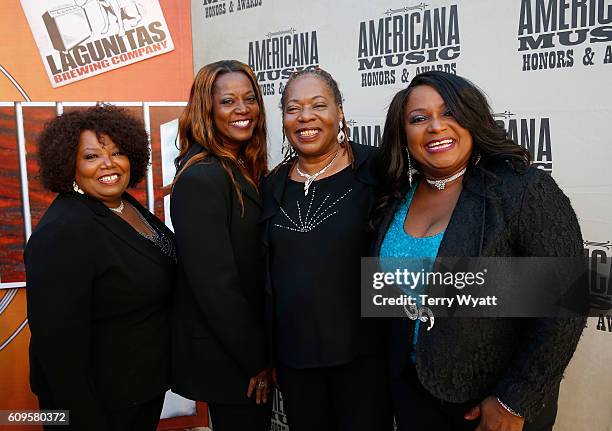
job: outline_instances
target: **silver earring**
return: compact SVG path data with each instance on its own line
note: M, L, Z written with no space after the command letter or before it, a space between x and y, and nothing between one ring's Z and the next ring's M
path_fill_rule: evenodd
M80 188L76 182L77 181L73 181L73 190L78 193L80 194L84 194L84 191Z
M407 161L408 167L407 172L410 188L412 188L413 178L413 171L412 167L410 154L408 148L409 147L406 147Z
M344 142L346 138L346 136L343 129L343 123L341 119L339 122L339 132L337 136L337 140L340 144Z
M286 141L286 137L284 128L282 128L282 138L283 136L281 150L282 155L285 155L287 152L289 148L289 144Z

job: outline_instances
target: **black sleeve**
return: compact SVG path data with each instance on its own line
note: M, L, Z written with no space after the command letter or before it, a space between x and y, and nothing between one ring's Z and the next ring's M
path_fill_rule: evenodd
M494 393L506 404L529 420L534 418L545 406L546 398L560 381L567 366L576 348L587 318L537 318L529 327L529 333L525 334L526 344L521 346L513 366L498 383ZM583 257L583 244L579 224L569 201L549 174L538 172L534 181L528 186L523 201L521 213L517 227L523 256L548 257Z
M268 366L265 353L266 341L263 325L255 316L253 306L249 303L240 287L239 277L230 236L230 217L232 193L234 192L223 168L213 164L196 164L184 171L176 183L171 198L171 216L175 232L179 265L184 272L191 290L196 300L216 338L231 356L236 360L249 376L254 376Z
M109 426L91 374L92 299L94 278L93 256L85 249L86 237L72 227L55 223L34 234L28 243L25 251L27 312L32 337L31 344L36 363L31 365L41 369L54 402L61 408L70 410L70 424L73 429L108 430Z

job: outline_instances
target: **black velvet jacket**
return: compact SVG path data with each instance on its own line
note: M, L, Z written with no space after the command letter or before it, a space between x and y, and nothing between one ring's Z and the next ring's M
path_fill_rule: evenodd
M552 319L516 318L445 319L439 318L431 331L420 331L416 352L416 371L423 386L437 398L451 402L463 402L482 399L494 394L529 421L536 418L545 408L554 417L559 384L563 373L574 352L585 324L585 318ZM530 166L525 174L516 174L507 162L490 162L486 167L478 166L464 178L463 188L440 246L438 256L484 256L571 257L583 255L582 237L576 216L569 201L549 174ZM408 319L399 319L393 325L392 370L397 376L409 362L409 345L414 323ZM401 199L389 208L379 227L373 253L378 256L383 239Z

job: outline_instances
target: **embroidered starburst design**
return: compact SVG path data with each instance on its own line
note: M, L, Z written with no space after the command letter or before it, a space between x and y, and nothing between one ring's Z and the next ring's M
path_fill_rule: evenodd
M345 198L353 189L349 189L334 201L325 206L331 196L328 193L315 210L313 206L316 193L316 186L312 192L305 215L303 216L299 201L296 200L297 212L297 221L291 218L281 205L280 210L291 225L273 224L277 227L301 233L307 233L313 230L323 222L332 216L338 213L337 204Z

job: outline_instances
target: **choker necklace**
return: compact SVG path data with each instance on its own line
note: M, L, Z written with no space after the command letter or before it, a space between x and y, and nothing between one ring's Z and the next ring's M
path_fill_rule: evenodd
M439 190L444 190L447 183L448 183L460 177L466 173L467 167L465 167L455 174L449 177L442 179L433 180L428 178L426 178L427 183L435 187Z
M296 169L298 174L306 179L304 186L304 192L306 197L308 194L309 188L311 184L331 166L339 154L340 146L338 146L338 150L330 162L323 168L317 172L311 175L305 173L300 170L299 165L299 159L296 165Z
M123 211L125 207L124 203L121 199L119 206L115 208L108 207L110 210L118 214L122 214Z

